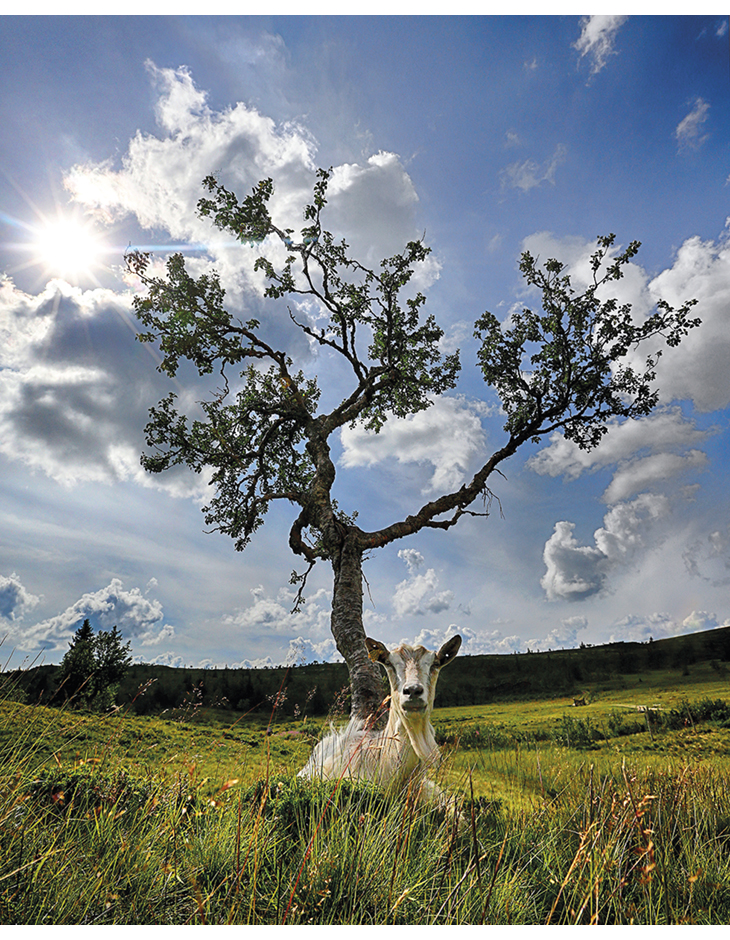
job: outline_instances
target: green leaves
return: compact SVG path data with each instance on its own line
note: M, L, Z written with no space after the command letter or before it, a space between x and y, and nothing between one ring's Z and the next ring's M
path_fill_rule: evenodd
M580 295L575 292L561 262L551 259L541 268L529 252L523 253L519 267L527 283L541 290L542 311L527 309L514 313L504 325L488 312L475 323L475 337L481 340L478 359L485 381L496 389L508 418L504 428L516 445L530 438L534 441L557 428L584 450L596 446L606 432L610 417L636 417L648 414L656 405L659 393L652 387L660 348L647 356L643 369L637 369L627 357L648 340L663 336L668 346L675 346L701 320L688 318L695 301L689 301L676 311L663 301L658 302L656 312L641 323L635 321L629 304L619 305L616 299L601 301L597 293L604 284L622 278L625 265L638 253L639 243L634 241L614 259L609 258L616 236L598 237L596 252L591 256L592 284Z
M383 261L378 271L367 268L350 256L348 244L322 227L321 215L327 204L327 192L331 171L318 170L311 203L303 209L304 225L299 242L292 239L293 231L275 226L266 205L274 192L270 179L262 182L241 202L211 176L203 183L214 198L199 200L199 214L212 218L217 227L261 241L270 236L278 237L289 253L279 266L263 253L255 260L253 269L263 271L267 282L265 296L276 301L285 297L314 299L327 321L319 320L317 327L292 315L292 319L309 338L347 359L357 381L357 392L345 407L332 412L332 426L359 419L378 430L391 412L403 417L428 407L433 397L454 386L460 367L458 353L443 358L439 346L443 333L431 316L422 322L423 293L409 298L405 292L417 266L426 260L430 250L419 241L409 242L403 252Z
M81 627L77 629L61 664L59 676L67 698L72 698L78 702L87 703L109 707L114 704L114 695L107 692L116 692L118 685L132 662L131 643L123 643L121 634L116 625L109 631L101 631L95 636L88 619L84 619Z
M267 204L274 191L273 182L271 178L261 181L240 204L235 195L220 184L212 174L203 180L203 186L213 195L213 199L203 198L198 201L198 212L201 217L210 217L217 228L229 231L242 241L261 242L274 230Z
M186 359L194 363L201 375L212 372L216 361L226 364L237 362L246 355L240 341L240 330L234 326L223 306L225 292L221 286L217 274L204 275L196 280L186 272L183 254L176 253L167 260L167 279L146 276L146 264L141 264L138 257L135 271L144 281L148 289L147 296L134 296L133 304L137 317L148 329L137 336L141 342L158 342L164 356L158 370L172 377L176 376L180 359Z
M408 243L403 251L383 261L377 270L366 267L350 256L349 246L322 226L331 171L318 170L298 241L293 230L275 225L269 207L275 189L270 179L263 180L241 201L212 175L203 180L207 195L198 202L198 214L247 245L259 247L252 267L265 277L264 298L273 301L292 299L291 322L312 342L349 364L352 387L328 413L316 414L320 393L316 379L292 373L288 351L274 348L267 340L268 332L258 319L238 320L226 306L226 294L215 271L192 278L180 253L168 258L164 277L151 274L149 254L130 253L127 266L147 286L147 294L134 299L134 309L144 328L139 340L158 343L163 356L159 370L174 378L182 361L192 362L202 376L219 371L223 387L199 406L202 416L192 420L180 413L173 393L151 410L146 432L149 452L142 457L143 467L156 473L184 464L199 473L208 468L215 494L205 509L207 523L236 539L236 548L244 548L274 499L289 499L303 508L292 532L291 547L311 559L334 551L325 541L339 538L343 523L330 494L335 475L327 438L340 426L359 421L378 431L391 414L403 417L429 407L433 397L454 386L460 368L458 354L443 356L439 346L444 333L430 316L424 316L425 295L407 292L415 271L430 253L420 240ZM305 528L314 533L314 547L306 548L302 536ZM278 241L285 251L271 249Z

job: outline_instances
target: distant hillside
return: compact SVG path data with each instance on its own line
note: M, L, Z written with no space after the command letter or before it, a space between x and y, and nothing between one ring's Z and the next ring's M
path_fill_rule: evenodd
M723 675L730 660L730 626L703 632L644 643L624 642L566 650L503 655L459 656L446 670L438 687L437 704L445 707L487 704L498 700L523 699L579 694L587 685L659 669L686 672L695 664L710 662ZM131 667L121 686L116 700L139 714L158 714L166 710L187 711L191 716L200 707L228 709L238 712L271 712L278 697L277 708L289 716L302 715L323 716L333 711L347 714L348 674L345 664L318 664L268 669L191 669L141 664ZM6 675L24 690L28 702L52 703L56 687L57 666L43 666Z

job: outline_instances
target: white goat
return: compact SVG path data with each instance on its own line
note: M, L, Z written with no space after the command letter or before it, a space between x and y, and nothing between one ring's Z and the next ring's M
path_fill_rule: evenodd
M434 653L421 646L413 648L405 644L390 652L380 641L366 639L370 659L384 665L390 685L390 707L387 726L382 730L376 730L367 721L352 719L342 730L334 730L317 744L307 764L299 773L300 777L330 779L345 777L370 781L389 788L401 789L411 780L420 783L425 796L435 797L440 792L436 786L425 779L426 772L438 762L439 752L430 720L439 670L456 656L462 641L457 634Z

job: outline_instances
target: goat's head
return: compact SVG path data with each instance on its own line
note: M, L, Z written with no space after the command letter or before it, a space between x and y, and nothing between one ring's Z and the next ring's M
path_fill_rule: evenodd
M436 685L440 669L456 656L463 640L457 635L449 640L435 653L420 646L413 648L405 644L390 652L382 642L367 638L366 643L370 659L383 665L389 680L391 691L391 707L406 718L428 715L433 707Z

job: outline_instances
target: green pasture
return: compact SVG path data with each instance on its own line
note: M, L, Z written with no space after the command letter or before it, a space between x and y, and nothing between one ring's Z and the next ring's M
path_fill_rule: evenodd
M433 718L444 756L437 781L452 798L447 810L424 805L408 793L393 796L350 782L314 786L295 777L327 722L190 707L158 717L136 716L122 709L103 715L15 702L8 690L0 706L0 923L7 924L633 924L724 924L730 917L730 694L718 670L698 664L689 675L646 673L578 689L589 704L578 706L565 697L436 710Z

